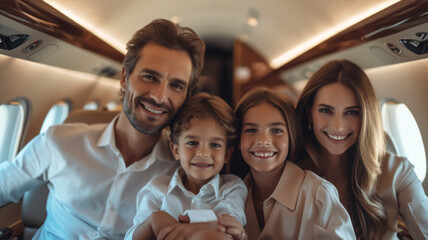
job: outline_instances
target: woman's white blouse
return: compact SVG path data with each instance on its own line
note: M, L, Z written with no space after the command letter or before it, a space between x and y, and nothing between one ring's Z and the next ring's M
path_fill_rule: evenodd
M397 227L399 216L401 216L409 231L414 239L428 239L428 200L421 183L414 171L414 167L406 158L398 157L392 154L387 153L383 160L382 167L382 172L379 177L378 184L376 189L377 193L381 199L387 215L387 219L390 230L388 230L383 239L398 239L397 234L392 229Z

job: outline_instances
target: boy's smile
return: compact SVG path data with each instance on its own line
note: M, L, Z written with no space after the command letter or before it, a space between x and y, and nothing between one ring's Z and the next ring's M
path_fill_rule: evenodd
M224 164L228 161L226 133L218 123L211 117L205 118L192 118L189 122L187 129L182 132L178 140L178 145L171 143L171 148L175 158L180 161L182 167L186 174L186 180L184 184L186 188L196 194L203 185L209 182L214 175L220 172Z

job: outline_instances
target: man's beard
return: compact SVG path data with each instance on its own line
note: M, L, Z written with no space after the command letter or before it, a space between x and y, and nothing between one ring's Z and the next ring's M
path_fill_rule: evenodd
M139 103L141 99L141 97L137 97L135 103L134 109L132 106L133 102L131 101L132 95L131 97L128 91L126 91L124 97L123 104L123 108L124 112L132 126L138 131L141 133L148 135L154 136L155 135L159 135L165 127L169 125L169 124L172 120L173 117L171 116L173 111L170 107L168 107L169 111L168 112L169 118L163 123L161 123L157 125L152 125L148 123L146 123L139 119L138 118L135 112L139 104L141 108L142 107ZM150 101L150 104L157 105L159 105Z

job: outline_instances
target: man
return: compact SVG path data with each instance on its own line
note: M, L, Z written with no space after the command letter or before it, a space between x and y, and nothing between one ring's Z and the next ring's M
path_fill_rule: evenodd
M14 160L0 165L0 206L12 201L17 202L25 192L41 182L46 182L50 191L47 203L47 217L43 225L35 235L34 239L123 239L127 229L131 227L136 208L136 194L153 176L171 174L178 165L168 156L168 147L161 138L162 129L167 126L197 83L198 76L202 68L205 49L205 44L191 29L178 26L167 20L155 20L136 32L127 45L128 52L125 57L120 84L123 101L123 111L107 125L68 124L51 127L47 132L36 137L22 150Z

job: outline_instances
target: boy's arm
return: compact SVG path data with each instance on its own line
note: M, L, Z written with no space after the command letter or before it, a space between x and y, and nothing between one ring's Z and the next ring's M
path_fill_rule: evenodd
M221 188L223 194L222 200L218 202L218 203L213 209L217 216L219 216L223 214L227 214L232 216L236 218L243 227L246 223L245 210L245 203L248 191L243 181L239 177L232 175L228 174L222 176L225 182Z
M176 224L179 222L175 219L169 214L163 211L156 211L158 212L153 212L151 216L145 221L136 228L133 235L133 240L138 240L155 239L156 237L163 228L170 225Z
M162 211L158 211L158 212L153 213L150 218L151 224L151 228L153 233L157 236L158 236L160 231L164 228L171 225L176 224L180 223L179 222L169 214L166 212Z
M245 208L245 203L248 191L243 181L239 178L233 175L224 175L222 176L226 183L222 187L224 193L224 199L220 201L214 209L215 212L218 216L218 223L219 225L218 230L227 234L228 235L233 237L233 239L247 239L245 231L243 227L246 223Z
M155 236L152 230L150 218L148 219L136 227L134 231L133 230L132 240L137 240L142 239L140 240L147 239L155 239ZM124 239L128 239L127 237Z
M157 181L159 178L154 178L144 187L138 192L137 197L137 210L133 220L133 225L127 232L125 238L126 240L137 239L151 239L155 238L154 233L152 229L152 215L161 210L162 200L163 199L162 188Z
M162 240L167 238L170 239L191 239L201 231L204 230L211 230L215 232L217 231L217 227L218 225L216 221L212 222L188 223L178 223L167 226L162 229L157 236L157 239ZM221 239L223 238L218 238Z

